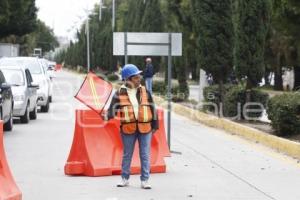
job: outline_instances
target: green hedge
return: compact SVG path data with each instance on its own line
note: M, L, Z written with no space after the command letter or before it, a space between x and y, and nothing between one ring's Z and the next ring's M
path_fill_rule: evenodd
M111 73L113 74L108 74L107 77L108 80L111 81L115 81L119 80L119 76L116 74L115 74Z
M300 134L300 93L288 93L283 95L273 96L268 103L268 108L267 110L268 116L271 121L272 126L274 129L276 133L276 135L283 136L291 135L296 134Z
M262 116L264 109L265 107L266 109L267 102L269 98L268 94L260 90L254 89L250 91L250 97L251 95L250 103L253 103L257 105L250 105L246 107L244 107L246 103L246 91L245 87L238 85L233 87L226 93L224 100L224 116L229 117L234 117L238 116L241 119L255 120ZM246 112L248 111L243 109L249 109L253 110L251 112ZM256 104L261 104L259 105ZM245 117L247 116L248 118Z
M164 81L153 81L152 89L154 93L158 94L158 95L166 97L167 93L167 86ZM186 100L187 99L187 95L184 93L180 93L179 86L178 84L174 85L173 84L171 92L172 94L172 101L177 102L181 102Z
M224 86L225 90L224 98L223 113L223 117L229 117L237 119L245 119L246 117L244 116L243 109L245 105L246 101L246 88L240 85L235 85L227 84ZM220 101L219 86L214 84L213 86L209 86L204 89L203 93L205 102L208 102L217 105L218 111L220 110L221 100ZM265 109L268 99L268 94L254 88L251 92L251 103L260 103ZM260 111L254 112L244 112L249 117L246 119L255 119L259 118L262 114L264 110L261 110L261 106L255 105L251 105L246 108L251 109L260 109ZM215 112L216 107L212 105L208 105L204 104L204 110L212 112Z
M218 109L221 102L219 91L219 85L214 85L206 87L205 87L203 91L204 101L204 102L209 103L211 103L218 106ZM206 111L214 112L216 107L208 105L204 104L203 109ZM225 94L234 86L230 84L225 84L224 86L225 90Z

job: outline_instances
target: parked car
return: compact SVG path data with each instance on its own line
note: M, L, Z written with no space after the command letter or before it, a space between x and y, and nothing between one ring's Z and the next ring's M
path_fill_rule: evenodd
M45 72L49 79L48 80L50 88L49 89L49 102L52 102L53 84L53 78L55 77L54 75L54 71L51 70L51 66L49 66L49 61L43 58L40 58L39 60L42 65Z
M47 76L45 71L42 65L36 57L11 57L9 58L4 58L0 59L0 66L22 66L28 68L32 76L34 83L35 84L39 85L39 89L37 90L38 102L38 106L41 106L41 111L43 112L47 112L49 111L50 103L49 95L50 91L49 76Z
M4 126L4 130L7 131L11 131L13 127L13 106L14 108L12 89L11 91L11 86L7 83L5 78L1 70L0 71L0 116L2 121L3 119Z
M4 76L8 83L11 87L13 95L14 102L13 115L15 117L20 117L21 123L28 123L30 119L34 120L37 119L37 91L38 85L33 84L33 80L29 69L21 66L0 66L1 71L2 71Z

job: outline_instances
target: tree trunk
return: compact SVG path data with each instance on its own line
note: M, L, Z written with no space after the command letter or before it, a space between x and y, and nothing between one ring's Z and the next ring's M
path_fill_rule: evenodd
M184 100L188 99L189 95L189 89L186 77L186 67L181 65L177 67L178 72L177 74L177 78L179 85L179 89L180 95L183 95Z
M281 69L276 69L275 74L275 78L274 89L280 91L284 90L283 89L283 83L282 74L281 67L278 67Z
M295 79L294 90L300 91L300 66L296 66L295 68L294 66L294 73L295 71L294 77Z
M265 86L270 86L270 79L269 81L270 71L268 70L267 69L264 75L265 82Z
M281 56L279 56L281 55L277 56L276 66L275 73L275 77L274 90L282 91L283 89L283 84L282 73L282 69L280 59L281 61Z
M251 102L251 91L253 87L253 85L249 79L247 80L246 89L246 100L245 98L246 102L247 103Z
M220 80L219 83L219 87L220 101L220 105L218 105L219 109L219 117L224 116L224 99L225 93L224 84L223 80Z

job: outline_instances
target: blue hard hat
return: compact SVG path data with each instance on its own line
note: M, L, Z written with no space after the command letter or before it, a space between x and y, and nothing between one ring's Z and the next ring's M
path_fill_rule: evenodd
M142 71L141 71L137 68L138 67L132 64L128 64L126 65L122 68L122 79L125 80L131 77L132 76L134 76L142 73Z

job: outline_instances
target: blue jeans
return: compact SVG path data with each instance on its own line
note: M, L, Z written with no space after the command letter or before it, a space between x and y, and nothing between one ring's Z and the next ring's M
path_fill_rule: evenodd
M145 81L146 88L150 93L151 95L152 93L152 86L153 78L146 78Z
M150 149L151 145L152 133L144 134L142 134L138 132L134 133L136 134L127 134L121 133L122 140L123 144L123 149L122 170L122 175L121 173L122 178L129 179L130 175L130 168L133 154L136 140L138 140L139 144L139 152L141 164L141 178L140 176L141 181L145 181L149 179L150 173Z

